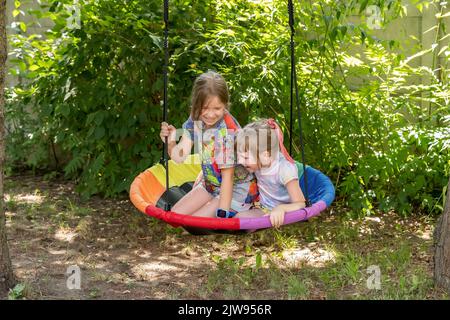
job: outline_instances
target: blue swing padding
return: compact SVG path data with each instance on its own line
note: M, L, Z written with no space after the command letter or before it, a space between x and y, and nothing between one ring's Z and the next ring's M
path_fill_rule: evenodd
M320 171L309 166L306 166L306 174L308 181L308 197L312 204L313 204L321 200L326 203L327 207L331 205L335 197L335 189L329 177L324 174ZM300 179L300 186L304 193L306 193L305 184L305 174L303 174Z

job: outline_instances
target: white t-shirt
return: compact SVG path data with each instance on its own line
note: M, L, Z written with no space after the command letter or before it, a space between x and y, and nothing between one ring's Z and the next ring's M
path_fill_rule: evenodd
M257 179L257 183L260 195L260 203L262 206L271 210L278 205L292 203L286 187L287 183L294 179L299 179L298 174L298 170L296 164L290 162L279 152L279 161L275 160L269 168L264 168L254 173Z

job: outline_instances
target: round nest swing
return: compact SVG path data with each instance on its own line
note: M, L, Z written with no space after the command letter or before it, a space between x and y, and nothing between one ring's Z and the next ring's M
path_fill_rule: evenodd
M137 209L150 216L162 220L175 227L182 227L192 234L201 235L216 233L225 233L238 234L272 227L269 216L254 218L219 218L197 217L174 212L167 210L192 189L194 183L201 169L198 155L190 155L183 164L178 164L168 159L167 144L167 138L164 147L162 164L157 164L146 170L136 177L130 187L130 199ZM288 0L289 23L291 31L291 41L290 45L291 57L291 68L290 133L290 151L292 146L292 139L294 87L295 92L303 164L297 163L300 186L305 195L307 207L294 211L285 213L284 225L307 220L312 217L317 216L331 204L335 196L335 189L330 179L324 174L318 170L305 165L304 149L299 101L299 96L295 66L294 47L294 25L293 4L292 0ZM169 55L168 44L169 22L169 0L164 0L164 42L165 60L163 76L164 77L163 121L167 121L167 113L168 61Z
M137 176L131 185L130 192L130 198L135 207L145 214L164 221L175 227L181 226L193 234L228 233L236 233L236 230L248 231L268 228L272 227L269 216L254 218L219 218L197 217L164 210L168 205L172 206L187 193L192 189L195 180L201 170L198 160L198 155L191 155L184 163L178 164L171 160L169 162L169 190L165 188L164 184L166 171L164 166L158 163ZM312 205L298 210L286 213L284 221L284 225L307 220L319 214L331 204L335 196L335 189L329 178L318 170L306 165L306 176L303 172L303 166L297 162L299 173L299 181L301 189L305 191L305 175L307 179L307 192ZM235 232L225 232L231 230Z

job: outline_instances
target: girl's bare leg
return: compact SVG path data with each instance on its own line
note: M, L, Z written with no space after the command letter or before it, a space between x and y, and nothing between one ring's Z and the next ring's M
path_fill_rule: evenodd
M235 217L238 218L251 218L260 217L266 215L266 213L261 210L257 208L253 209L252 209L238 213Z
M201 208L207 204L214 199L201 185L198 185L195 187L182 198L172 207L171 211L182 214L191 215L197 212Z
M201 217L216 217L216 210L218 209L219 205L219 200L218 198L214 198L211 200L202 207L195 212L192 216Z

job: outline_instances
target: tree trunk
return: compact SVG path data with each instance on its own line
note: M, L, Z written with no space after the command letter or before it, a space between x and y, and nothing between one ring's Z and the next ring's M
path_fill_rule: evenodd
M436 285L450 293L450 177L449 182L447 188L447 193L446 202L443 214L438 221L436 227L434 236L435 248L435 254L434 261L435 265L434 276Z
M5 98L4 94L5 84L5 74L7 54L6 25L6 0L0 0L0 295L3 295L8 289L13 287L15 283L14 274L13 274L6 234L6 224L4 208L3 174L4 170L5 148L4 137L5 131L4 110Z

